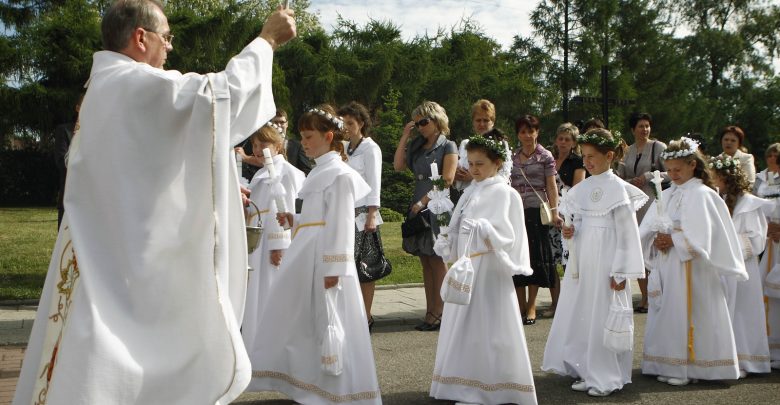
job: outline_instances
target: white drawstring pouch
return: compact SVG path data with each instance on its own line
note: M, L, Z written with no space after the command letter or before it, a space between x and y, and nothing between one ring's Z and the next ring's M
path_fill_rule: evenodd
M341 289L340 282L338 285L325 290L325 294L326 308L328 320L328 324L323 337L321 349L321 369L327 374L337 376L341 374L343 370L343 349L345 332L337 311L337 304Z
M627 352L633 350L633 336L634 332L633 311L625 288L622 293L613 290L613 295L606 321L604 325L603 343L606 348L618 354Z
M474 277L474 271L472 261L470 257L470 247L474 230L472 229L467 240L463 255L452 265L445 275L440 291L440 295L444 302L461 305L469 305L473 289Z

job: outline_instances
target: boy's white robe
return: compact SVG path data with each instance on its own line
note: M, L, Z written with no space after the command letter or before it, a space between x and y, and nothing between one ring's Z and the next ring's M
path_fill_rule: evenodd
M511 276L517 274L530 275L532 271L524 222L524 212L521 198L506 182L502 176L497 175L479 182L472 182L461 197L450 221L450 255L447 259L451 264L465 251L470 229L466 219L473 221L474 237L469 248L475 272L471 302L467 306L445 303L430 393L432 397L469 403L492 404L514 403L521 404L537 404L532 371L515 291Z
M573 187L561 205L563 215L574 215L575 234L570 242L575 244L574 254L569 259L567 270L561 283L561 294L546 345L542 366L542 370L583 380L588 387L604 392L618 390L631 381L631 370L633 351L617 354L603 346L604 328L614 293L610 285L613 276L618 283L622 280L644 278L643 258L635 212L645 205L649 198L644 192L619 178L611 170L588 178ZM627 294L630 305L631 289L627 280L625 290L617 294Z
M732 216L733 221L740 240L740 246L745 262L745 266L749 276L748 280L739 281L734 277L722 277L732 322L740 369L752 373L770 373L770 360L767 336L766 313L763 300L763 291L757 255L764 250L768 226L764 213L765 207L771 206L771 202L746 193L739 197Z
M653 245L656 233L653 228L657 215L654 201L640 227L646 266L651 271L648 280L649 311L646 326L642 367L642 373L670 377L717 380L738 378L738 369L736 347L721 276L735 277L739 280L748 280L737 234L725 203L715 191L704 185L700 179L694 177L682 185L674 184L662 194L667 215L675 223L672 235L674 246L666 253L661 253ZM689 343L688 290L686 261L691 261L691 294L690 323L693 327L693 341Z
M249 185L251 191L250 198L257 206L260 211L260 215L263 231L258 248L249 255L249 265L254 271L250 271L248 284L244 317L242 325L242 336L251 361L254 352L265 350L256 340L258 329L269 325L260 325L259 321L263 316L263 312L268 309L267 299L277 280L281 276L280 268L270 263L270 250L286 250L291 242L291 230L286 230L278 223L276 216L278 209L275 201L271 194L267 168L262 168L255 173ZM292 208L305 179L304 173L285 160L281 154L277 154L273 158L275 170L281 178L280 181L285 190L285 206ZM250 211L251 223L257 223L256 212L253 207Z
M239 331L246 285L247 258L242 209L232 145L239 143L274 115L275 108L271 91L272 48L259 37L231 60L223 72L208 75L188 74L157 69L116 52L97 51L80 115L80 130L71 146L65 199L66 214L53 255L13 404L27 405L45 395L47 404L228 404L242 392L250 380L250 366ZM61 268L78 269L79 278L73 288L58 288ZM66 304L67 314L56 315L59 303Z
M258 320L260 326L256 333L255 343L260 350L252 351L253 377L249 387L250 391L281 391L298 403L313 404L345 403L350 404L380 404L381 400L364 305L357 277L354 256L354 202L367 195L371 189L360 175L343 162L337 152L329 152L315 159L316 165L307 177L298 193L303 202L301 214L296 216L293 228L292 243L285 253L279 270L280 274L266 300L267 308ZM342 287L336 309L345 330L342 374L338 376L327 375L321 368L321 344L327 325L324 280L325 276L338 276Z

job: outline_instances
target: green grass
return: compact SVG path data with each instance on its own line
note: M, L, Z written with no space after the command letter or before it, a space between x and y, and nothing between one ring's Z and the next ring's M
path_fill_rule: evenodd
M0 300L37 299L40 295L57 234L57 211L53 208L0 208ZM383 242L386 255L394 267L391 274L378 282L379 285L392 284L413 283L422 282L421 266L418 258L407 254L401 249L400 222L386 222L381 228Z
M52 208L0 208L0 300L17 299L37 299L40 295L57 233L57 210Z

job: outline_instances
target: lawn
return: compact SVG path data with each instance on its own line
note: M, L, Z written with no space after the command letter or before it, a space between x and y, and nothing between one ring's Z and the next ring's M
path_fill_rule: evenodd
M57 211L53 208L0 208L0 300L37 299L41 291L57 232ZM405 253L401 248L400 223L387 222L381 228L385 252L393 267L393 272L388 276L377 283L381 285L388 284L418 283L422 281L420 264L418 259Z

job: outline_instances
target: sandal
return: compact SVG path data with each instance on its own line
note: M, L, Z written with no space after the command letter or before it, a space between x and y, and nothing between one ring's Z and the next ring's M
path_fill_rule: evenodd
M431 314L434 319L434 321L428 324L429 325L425 328L421 330L423 331L437 331L440 329L441 323L441 317L431 313Z

